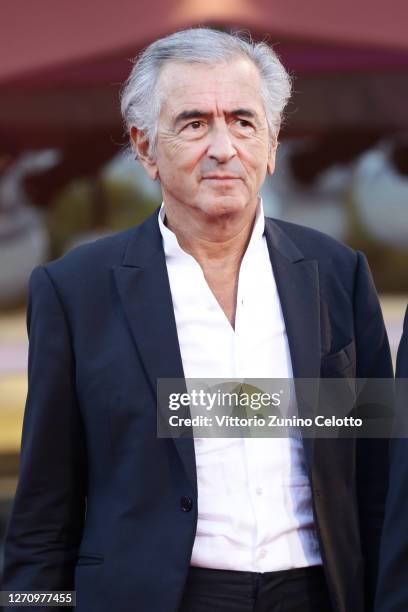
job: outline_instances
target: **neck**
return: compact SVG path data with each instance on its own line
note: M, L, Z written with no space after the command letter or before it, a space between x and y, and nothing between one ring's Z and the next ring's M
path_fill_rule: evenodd
M228 215L217 217L207 217L203 219L194 219L187 225L185 219L180 219L171 208L166 208L165 224L176 236L180 247L195 258L203 268L224 265L235 267L239 267L252 233L256 215L256 206L252 206L250 210L246 210L238 215Z

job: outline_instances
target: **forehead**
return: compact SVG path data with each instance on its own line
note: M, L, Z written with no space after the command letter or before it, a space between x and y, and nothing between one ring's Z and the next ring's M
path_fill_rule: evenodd
M195 63L170 62L163 67L159 80L158 88L162 103L162 113L171 115L190 108L203 108L203 110L212 110L227 111L233 108L250 107L259 113L263 113L263 107L261 95L261 79L257 68L251 61L244 58L238 58L230 61L208 65Z

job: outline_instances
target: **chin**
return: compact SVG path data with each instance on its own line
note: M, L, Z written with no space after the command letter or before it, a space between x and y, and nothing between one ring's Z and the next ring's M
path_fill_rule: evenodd
M226 196L224 197L214 198L204 202L200 206L201 210L211 217L217 217L227 215L236 214L245 210L249 203L239 198L235 198Z

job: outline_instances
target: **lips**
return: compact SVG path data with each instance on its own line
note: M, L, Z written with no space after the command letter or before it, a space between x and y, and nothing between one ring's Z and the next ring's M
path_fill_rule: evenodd
M241 177L226 175L212 175L208 176L204 176L203 179L208 180L208 179L213 180L231 180L238 179Z

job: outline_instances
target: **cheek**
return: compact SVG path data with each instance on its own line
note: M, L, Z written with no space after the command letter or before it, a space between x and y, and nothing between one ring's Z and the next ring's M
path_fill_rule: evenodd
M173 192L182 192L191 194L196 191L200 184L199 157L198 159L180 149L174 156L162 156L158 161L158 168L160 180L163 187Z
M182 143L170 150L166 151L165 159L163 160L167 166L173 170L173 174L180 176L184 175L186 179L189 177L193 177L197 175L200 167L201 160L206 149L199 145L195 145L191 143Z
M242 154L252 159L253 158L258 159L259 161L263 158L267 159L268 151L268 141L262 136L256 134L244 139L240 141L238 139L236 142L236 146Z
M252 151L248 151L246 159L247 159L247 164L251 166L254 171L259 169L267 164L267 156L263 152L258 149L254 148Z
M258 177L266 172L268 160L264 147L260 147L259 145L257 146L246 147L244 151L240 154L240 158L241 162L244 167L249 178L254 177L252 178Z

